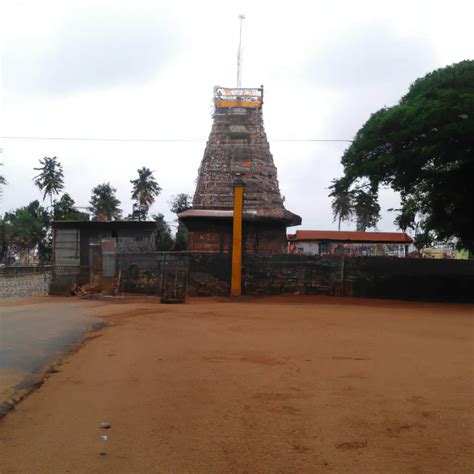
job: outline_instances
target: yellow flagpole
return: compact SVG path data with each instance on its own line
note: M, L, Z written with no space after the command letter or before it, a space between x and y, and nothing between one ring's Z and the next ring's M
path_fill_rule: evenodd
M242 232L243 210L243 199L244 189L243 185L236 185L234 188L234 201L233 224L232 264L231 285L231 296L241 296L242 263Z

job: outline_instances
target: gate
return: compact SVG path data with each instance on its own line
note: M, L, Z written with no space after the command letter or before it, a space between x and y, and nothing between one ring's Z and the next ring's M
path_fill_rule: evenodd
M176 255L164 254L162 260L158 262L159 266L159 274L161 274L161 303L184 303L186 298L187 283L188 275L188 257L184 255Z

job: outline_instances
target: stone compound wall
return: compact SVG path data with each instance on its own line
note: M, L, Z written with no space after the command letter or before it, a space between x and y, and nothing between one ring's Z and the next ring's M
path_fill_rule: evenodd
M160 294L161 282L161 268L160 261L163 254L155 252L141 253L136 254L130 253L117 255L117 267L120 274L120 287L121 291L135 293L155 295Z
M312 294L318 294L333 295L342 293L338 288L340 284L342 260L338 258L322 257L311 258L310 256L294 255L278 255L266 257L262 256L247 256L243 263L243 293L251 295Z
M267 257L261 256L248 256L244 259L243 284L245 294L260 295L298 294L317 294L427 301L474 302L474 260L447 260L413 259L385 257L353 257L290 255L276 255Z
M51 277L51 271L47 268L23 267L9 267L0 269L0 299L7 298L38 296L43 296L48 294Z
M228 296L230 292L231 262L229 253L225 254L199 253L194 254L190 252L189 257L188 290L189 296Z
M184 263L187 268L186 275L188 292L189 296L207 296L216 295L225 296L229 294L230 288L230 254L171 252L152 252L144 254L118 254L117 263L121 276L120 291L135 293L157 295L161 293L163 285L163 277L168 263L172 267L174 261Z
M287 255L274 255L268 256L246 255L243 262L243 295L317 294L429 301L474 302L474 260L427 260L381 257L354 257ZM230 254L202 253L187 252L177 253L159 253L118 255L122 276L122 290L148 294L158 294L162 279L162 261L167 258L186 259L188 296L229 296L231 268Z

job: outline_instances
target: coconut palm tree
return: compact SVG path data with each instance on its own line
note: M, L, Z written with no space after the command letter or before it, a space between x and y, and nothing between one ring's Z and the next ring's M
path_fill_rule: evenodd
M33 178L34 183L38 186L43 193L43 202L48 194L50 198L50 206L53 207L53 194L58 194L64 187L64 176L62 166L56 157L46 157L39 160L41 166L33 170L41 172Z
M350 221L353 215L354 211L354 199L353 192L347 189L335 180L334 179L333 184L330 189L334 190L328 195L333 198L332 201L331 206L334 218L334 221L338 220L338 230L340 232L341 222L346 221Z
M3 175L0 175L0 185L4 185L7 184L6 179ZM2 164L4 163L0 163L0 166L4 165Z
M133 186L132 191L132 200L136 201L136 208L137 206L139 220L145 220L151 205L154 203L155 199L160 193L162 189L154 178L153 173L148 167L143 167L137 170L138 174L138 178L130 181Z
M2 186L6 185L7 183L6 178L2 175L0 175L0 199L2 195ZM4 165L2 164L4 163L0 163L0 166ZM0 150L1 152L1 148Z

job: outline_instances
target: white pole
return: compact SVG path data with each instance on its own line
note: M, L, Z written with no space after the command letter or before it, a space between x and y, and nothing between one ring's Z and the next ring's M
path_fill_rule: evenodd
M240 22L239 41L239 43L237 55L237 88L241 88L241 56L242 34L242 29L243 21L246 17L242 14L240 14L238 18L239 18Z

